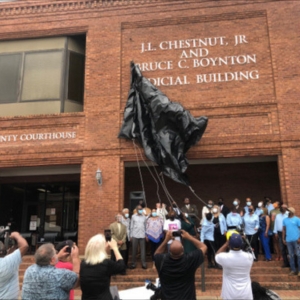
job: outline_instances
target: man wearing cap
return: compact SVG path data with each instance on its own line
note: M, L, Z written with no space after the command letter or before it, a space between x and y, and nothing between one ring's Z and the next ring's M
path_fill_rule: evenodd
M299 232L300 226L300 220L299 218L295 216L295 210L293 207L289 207L288 209L289 215L287 219L286 217L283 221L283 229L282 233L283 237L283 243L287 245L288 251L290 258L290 265L291 271L289 275L297 275L297 273L295 263L295 255L297 255L298 261L298 275L300 278L300 236Z
M160 279L162 296L162 300L170 299L171 300L196 300L195 279L195 273L198 267L203 263L205 254L207 249L206 245L195 238L185 231L181 229L181 237L193 243L197 249L185 254L183 246L181 242L177 240L175 240L171 243L169 253L164 253L164 252L169 241L174 239L172 235L172 231L167 231L165 239L156 251L154 255L155 265Z
M253 262L253 255L250 253L242 251L243 240L240 234L233 233L229 239L218 251L215 257L216 262L223 267L223 275L222 292L221 296L223 300L244 299L253 300L251 285L250 273ZM229 245L230 250L227 254L226 252Z

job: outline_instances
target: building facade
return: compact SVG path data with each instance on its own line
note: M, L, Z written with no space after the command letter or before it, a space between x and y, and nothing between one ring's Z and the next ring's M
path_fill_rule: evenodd
M137 1L123 0L117 1L101 0L87 1L28 1L0 2L0 199L1 223L12 222L17 230L42 234L49 231L63 233L77 230L79 247L83 249L89 237L104 230L114 219L114 215L124 207L131 205L130 192L145 191L148 206L152 207L158 200L156 183L145 167L138 168L145 158L139 154L132 142L118 139L130 83L130 61L139 64L142 73L174 102L179 102L194 116L206 115L209 119L208 127L201 141L187 153L191 164L187 172L194 190L205 201L224 197L228 206L236 196L243 202L249 195L255 204L265 196L270 196L275 200L281 200L299 210L300 180L299 90L300 61L298 49L300 42L297 30L300 20L300 1L243 0L237 1L183 1L159 0ZM187 195L200 209L203 205L187 187L166 179L166 184L174 198L179 201ZM102 171L102 186L95 180L97 169Z

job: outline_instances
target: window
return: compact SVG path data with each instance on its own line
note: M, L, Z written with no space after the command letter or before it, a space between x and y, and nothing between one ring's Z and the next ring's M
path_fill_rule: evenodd
M83 111L84 81L85 55L85 35L80 36L47 38L13 41L0 42L0 116L12 116L17 115L40 114Z

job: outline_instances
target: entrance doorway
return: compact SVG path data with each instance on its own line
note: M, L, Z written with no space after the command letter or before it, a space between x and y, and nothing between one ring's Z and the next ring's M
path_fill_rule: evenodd
M234 198L240 199L242 206L246 206L245 201L246 197L250 197L254 206L266 196L271 197L273 201L281 201L281 194L278 169L277 161L277 157L261 157L209 159L191 160L187 172L192 187L197 195L204 201L213 200L216 204L221 196L226 206L231 208ZM136 163L125 163L125 179L124 202L124 207L130 207L130 195L132 191L142 191L144 186L147 204L150 209L155 208L155 204L159 201L157 194L159 194L162 202L170 206L170 204L161 186L157 187L156 181L155 172L150 173L148 169L140 162L143 185L141 182L141 177ZM196 205L200 213L204 204L196 198L187 186L176 182L164 176L166 186L171 195L180 207L183 206L183 201L185 197L189 198L191 203ZM157 174L161 170L157 167Z
M31 233L41 237L47 232L57 233L58 239L63 239L64 234L78 231L79 200L80 188L80 174L69 174L67 175L57 175L1 178L0 183L0 221L3 226L9 224L12 231L18 231L22 233Z

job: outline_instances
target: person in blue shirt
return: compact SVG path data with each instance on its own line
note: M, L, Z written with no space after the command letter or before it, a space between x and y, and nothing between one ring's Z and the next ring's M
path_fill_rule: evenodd
M283 220L283 229L282 233L283 237L283 243L287 245L288 251L290 258L290 263L291 271L289 275L297 275L295 263L295 254L297 255L298 263L298 275L300 278L300 230L299 232L300 226L300 220L299 218L295 216L295 210L292 206L288 208L289 214L289 216Z
M244 215L243 219L245 234L251 246L254 250L255 260L256 262L258 259L258 234L259 224L259 220L258 215L254 214L254 210L252 205L250 205L248 209L248 213Z
M215 224L213 224L212 220L213 216L212 213L206 213L206 218L203 223L202 226L200 237L201 242L205 244L207 246L207 250L208 268L212 268L216 267L215 256L215 251L214 234Z
M226 241L226 237L227 227L226 221L224 216L220 211L220 207L216 205L214 205L212 210L213 216L213 217L212 221L215 226L214 233L215 250L218 251L219 247L220 249Z
M228 230L231 229L235 229L239 226L241 226L243 221L241 216L237 210L235 206L233 208L232 206L231 212L227 215L226 220Z
M263 207L264 209L263 203L261 200L258 204L258 205L254 213L258 215L259 216L263 214Z
M249 198L246 198L246 206L244 208L245 214L243 215L248 214L249 210L249 208L252 204L251 198L247 197Z

